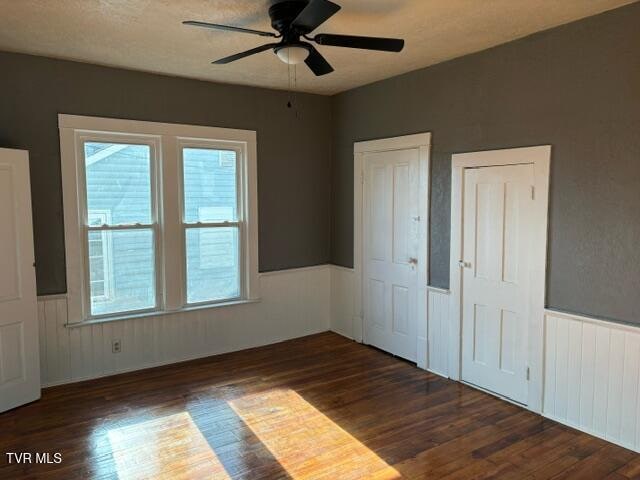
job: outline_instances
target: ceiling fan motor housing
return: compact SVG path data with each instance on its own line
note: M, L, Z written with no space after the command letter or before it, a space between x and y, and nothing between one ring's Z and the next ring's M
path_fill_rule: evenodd
M299 39L300 35L306 34L311 32L291 28L292 23L307 5L308 1L285 0L274 4L269 9L269 15L272 27L282 35L284 43L291 41L295 42Z

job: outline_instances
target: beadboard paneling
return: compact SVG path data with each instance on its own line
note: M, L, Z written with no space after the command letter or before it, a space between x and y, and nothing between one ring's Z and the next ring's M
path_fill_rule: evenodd
M548 311L545 317L545 365L543 413L547 417L633 450L640 451L640 328L573 315Z
M450 296L448 291L433 288L429 288L427 293L428 319L428 370L441 376L448 377L449 333L449 308Z
M353 327L355 306L354 303L354 282L355 274L353 269L337 266L331 266L331 330L350 339L354 339L354 334Z
M323 266L267 273L260 276L262 298L260 302L207 309L203 309L72 327L66 327L67 313L65 296L40 297L38 302L41 372L43 386L66 383L249 348L329 330L331 267ZM115 338L121 341L122 351L116 354L112 353L112 342Z

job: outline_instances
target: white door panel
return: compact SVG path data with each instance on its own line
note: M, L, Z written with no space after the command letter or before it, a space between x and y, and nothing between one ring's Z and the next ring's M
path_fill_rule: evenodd
M464 176L463 232L462 352L462 379L522 403L526 403L528 390L527 375L527 338L529 311L531 245L533 222L531 214L533 204L532 187L534 180L533 164L466 169Z
M23 151L0 149L0 232L0 412L34 400L40 397L38 334L32 229L28 154Z
M404 358L415 361L417 344L417 269L419 226L419 205L418 198L420 177L418 148L365 154L364 219L363 237L364 253L364 330L365 342Z

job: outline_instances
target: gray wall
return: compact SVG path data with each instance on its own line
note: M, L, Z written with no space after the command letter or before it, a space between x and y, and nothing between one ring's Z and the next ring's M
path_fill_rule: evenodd
M256 130L258 135L259 242L260 270L265 271L327 263L330 251L330 102L328 97L298 94L299 119L286 107L287 93L270 90L217 84L24 55L0 52L0 145L4 147L29 149L30 155L38 294L54 294L66 291L62 202L57 114L62 113L225 127Z
M549 307L623 321L640 322L640 113L640 3L525 38L511 43L334 96L333 100L332 235L332 262L352 267L353 211L353 142L425 131L433 133L431 200L431 285L448 288L451 153L544 144L553 144L551 183L547 302Z

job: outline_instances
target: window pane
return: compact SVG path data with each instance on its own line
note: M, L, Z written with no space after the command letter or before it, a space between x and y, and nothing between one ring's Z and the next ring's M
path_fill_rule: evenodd
M183 148L184 201L184 218L187 223L237 221L236 152L232 151L197 148Z
M221 300L240 297L239 256L238 227L221 227L219 228L186 228L187 296L187 303L193 303Z
M98 225L107 224L111 225L141 223L147 224L152 222L151 205L151 154L150 147L146 145L138 145L111 143L85 142L84 146L87 190L87 197L88 217L90 225Z
M137 229L135 230L100 231L90 231L88 241L94 254L89 257L91 307L91 315L99 315L153 308L156 302L155 283L155 263L153 231L149 229Z

